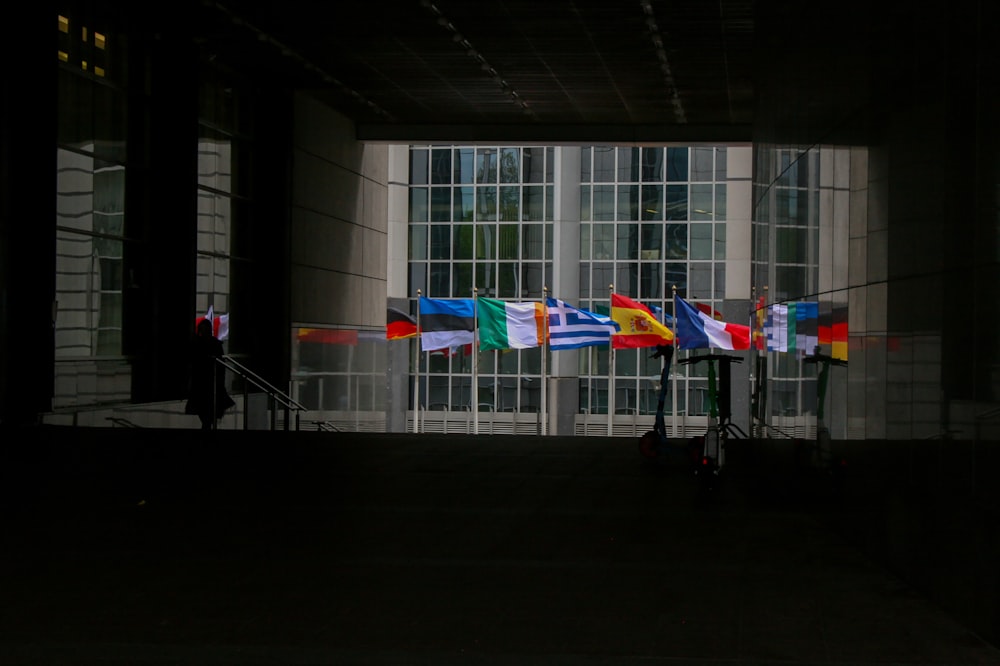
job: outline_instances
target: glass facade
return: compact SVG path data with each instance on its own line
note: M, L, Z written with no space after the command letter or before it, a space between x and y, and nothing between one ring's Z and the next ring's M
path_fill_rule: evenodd
M578 148L475 146L410 146L409 151L408 238L408 286L413 314L416 293L436 298L469 298L475 294L510 300L542 300L555 272L568 268L579 275L578 292L561 296L575 306L601 313L609 313L611 289L670 314L674 293L717 311L725 297L728 156L726 146L655 146L647 147L591 146ZM481 412L537 412L540 408L541 350L478 353L475 391L469 352L458 348L448 352L414 353L410 369L421 382L415 397L429 411L469 411L475 399ZM615 414L652 417L657 409L661 364L647 349L611 351L608 347L591 347L579 351L579 415L607 415L612 408ZM709 410L707 368L702 364L674 365L679 415L706 416ZM579 226L579 247L553 247L553 220ZM579 191L579 214L569 221L553 204L567 191ZM554 180L555 166L569 149L579 156L579 169Z

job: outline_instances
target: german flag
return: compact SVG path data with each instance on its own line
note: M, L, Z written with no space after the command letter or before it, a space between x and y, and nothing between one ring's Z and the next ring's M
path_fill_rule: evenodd
M386 335L386 340L403 339L417 336L417 325L415 319L409 315L395 308L388 307L387 312Z

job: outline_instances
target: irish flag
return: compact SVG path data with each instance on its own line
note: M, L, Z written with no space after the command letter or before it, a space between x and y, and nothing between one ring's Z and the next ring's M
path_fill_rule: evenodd
M501 300L482 297L476 299L480 342L479 348L483 351L489 350L522 349L540 346L544 340L545 308L541 302L506 302Z

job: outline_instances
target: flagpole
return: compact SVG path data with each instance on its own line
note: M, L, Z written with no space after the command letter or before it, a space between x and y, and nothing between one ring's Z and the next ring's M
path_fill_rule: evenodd
M543 340L540 346L541 352L540 414L539 435L547 435L547 419L546 366L546 356L548 340L548 317L547 308L548 288L544 285L542 302L543 310L543 326L542 330Z
M479 435L478 386L478 326L477 287L472 287L474 315L474 334L472 348L472 376L471 399L473 403L474 434Z
M676 365L679 359L674 358L674 368L672 372L672 383L671 387L672 401L672 433L675 438L679 437L678 426L677 377ZM675 357L677 356L678 347L676 307L677 297L677 288L675 284L672 287L672 309L673 331L674 335L673 344L675 348Z
M421 376L420 372L421 358L421 346L422 346L420 322L420 307L422 290L418 289L417 294L418 299L417 306L417 346L415 358L416 358L416 378L414 392L414 406L415 410L414 421L414 434L420 433L420 384Z
M609 348L609 367L608 416L608 437L613 436L613 424L615 389L615 352L612 338ZM609 285L609 313L613 313L613 301L614 287L613 283Z
M749 372L749 384L748 395L750 398L748 401L748 423L750 426L750 432L753 433L754 425L754 418L753 414L754 400L755 356L754 352L757 350L757 331L756 327L757 319L757 310L756 287L751 285L751 306L749 312L750 322L750 357L754 362L750 363Z

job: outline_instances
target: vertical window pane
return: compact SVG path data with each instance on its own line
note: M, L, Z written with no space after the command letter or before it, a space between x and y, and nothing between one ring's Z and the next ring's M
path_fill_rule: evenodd
M427 249L427 225L409 225L409 258L412 260L425 260L428 258Z
M453 259L473 259L474 230L473 225L469 224L463 224L461 225L455 225L453 237Z
M666 224L666 233L665 257L669 259L688 259L688 247L687 224Z
M497 221L497 187L476 187L476 219L482 221Z
M613 221L615 208L615 187L612 185L602 185L593 187L593 219L596 221Z
M664 220L663 194L663 185L641 185L641 220Z
M428 184L429 180L428 175L428 164L429 154L426 149L411 149L410 158L410 176L409 183L416 185L421 185Z
M476 239L476 259L496 259L496 229L495 225L482 225L475 225Z
M430 225L430 259L451 259L451 227L448 225Z
M725 183L719 183L715 185L715 218L717 221L726 220L727 208L727 187Z
M454 182L462 184L470 184L474 182L475 169L474 166L474 150L470 148L463 148L456 151L456 158L454 164Z
M620 185L618 188L618 210L617 219L628 221L639 219L638 200L638 185Z
M594 224L592 227L594 240L593 251L593 259L610 259L614 258L614 224Z
M540 183L545 182L545 149L540 147L525 147L523 155L523 182L530 183Z
M688 220L688 190L686 185L668 185L666 191L666 200L665 211L667 220Z
M450 148L436 148L431 150L431 184L450 184L452 176L452 164L451 162L452 152Z
M498 250L498 258L501 260L515 260L519 258L519 227L515 224L501 224L499 227Z
M589 260L591 257L591 226L585 223L580 225L580 260Z
M526 221L543 221L545 213L544 200L545 188L541 186L524 186L522 192L523 199L522 212L522 219Z
M500 182L505 183L516 183L520 182L520 149L516 148L502 148L500 159Z
M474 220L475 201L474 196L474 189L471 187L456 187L454 190L454 202L453 219L456 221L463 221L470 222Z
M664 174L664 148L660 147L646 147L642 149L642 167L641 178L643 182L662 182Z
M477 149L476 156L476 182L488 184L496 183L498 178L497 155L493 149Z
M667 181L672 182L683 182L688 180L688 149L685 147L669 147L667 150Z
M691 220L709 220L713 219L713 189L711 184L704 184L700 185L691 185L690 196Z
M606 183L615 181L615 172L616 168L615 159L615 149L612 147L593 147L593 154L594 161L593 172L593 183L601 182Z
M713 297L712 283L713 265L710 263L690 263L689 272L688 296L685 298L694 299L708 299Z
M714 173L714 148L708 147L696 147L691 149L691 181L712 181Z
M452 193L450 187L433 187L431 190L431 221L449 221L452 219L451 210L451 203Z
M580 219L584 221L592 220L591 195L591 190L590 186L581 186L580 191Z
M500 206L500 221L520 221L520 198L521 194L519 186L503 186L499 188Z
M429 217L428 188L410 188L410 205L409 220L412 222L427 222Z
M525 259L543 259L544 233L544 227L540 224L526 224L522 226L522 257Z
M466 298L471 297L473 284L473 264L466 262L458 262L453 264L452 297Z
M635 147L618 147L618 171L617 178L618 182L625 182L627 183L639 181L639 148Z
M712 228L712 224L700 224L692 223L690 226L690 259L695 260L707 260L713 258Z
M658 259L662 258L663 236L663 224L641 224L641 248L642 253L640 258L645 260Z
M617 246L616 259L632 260L637 259L639 255L638 249L639 237L639 224L616 224Z

